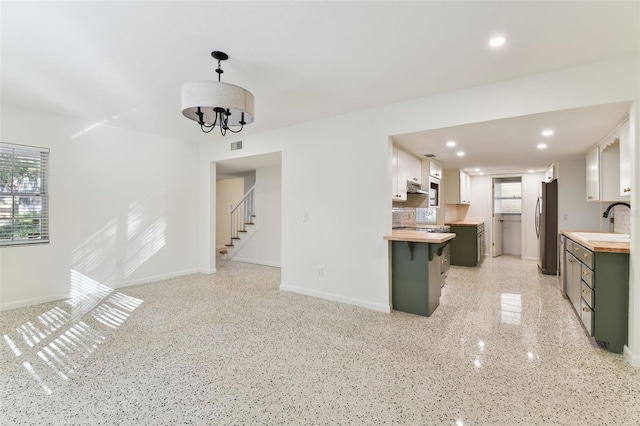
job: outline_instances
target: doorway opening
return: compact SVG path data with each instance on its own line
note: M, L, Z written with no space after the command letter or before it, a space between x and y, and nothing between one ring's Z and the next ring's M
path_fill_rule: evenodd
M507 255L522 257L522 181L521 177L493 178L493 230L492 257Z

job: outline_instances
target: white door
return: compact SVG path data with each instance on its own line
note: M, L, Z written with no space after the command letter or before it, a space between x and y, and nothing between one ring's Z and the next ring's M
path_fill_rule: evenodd
M492 236L492 257L500 256L503 254L502 239L503 238L502 233L503 225L502 214L494 213L493 217Z

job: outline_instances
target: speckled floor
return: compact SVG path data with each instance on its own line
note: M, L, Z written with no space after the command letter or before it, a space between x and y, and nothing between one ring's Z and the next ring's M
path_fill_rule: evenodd
M338 303L279 291L280 270L276 268L222 261L217 275L193 275L65 302L52 303L0 313L1 424L105 425L152 424L420 424L505 424L640 424L640 369L629 368L622 356L609 353L590 343L568 301L561 296L555 278L538 274L535 263L505 257L485 260L480 268L451 268L440 306L430 318L395 312L387 314Z

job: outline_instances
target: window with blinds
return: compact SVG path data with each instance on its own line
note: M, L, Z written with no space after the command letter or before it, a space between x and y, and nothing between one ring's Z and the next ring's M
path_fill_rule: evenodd
M504 214L520 214L522 209L521 207L522 203L521 182L519 181L504 181L494 184L494 212Z
M0 246L6 246L45 243L49 243L49 214L48 173L49 149L4 143L0 143Z

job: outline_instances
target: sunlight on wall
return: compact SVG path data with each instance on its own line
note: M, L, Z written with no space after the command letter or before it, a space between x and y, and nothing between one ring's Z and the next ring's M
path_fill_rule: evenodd
M117 120L125 116L130 115L138 111L138 108L133 108L125 113L111 116L111 119L104 119L100 121L91 124L85 128L71 136L71 139L75 139L101 126Z
M127 231L126 262L124 272L124 278L128 277L144 263L166 245L166 235L167 223L164 214L164 188L159 188L148 196L130 205L127 217Z

